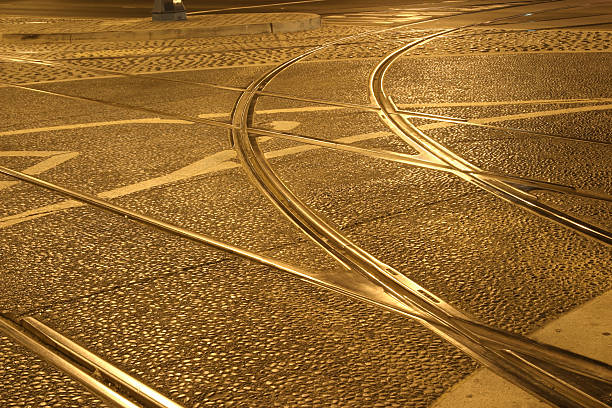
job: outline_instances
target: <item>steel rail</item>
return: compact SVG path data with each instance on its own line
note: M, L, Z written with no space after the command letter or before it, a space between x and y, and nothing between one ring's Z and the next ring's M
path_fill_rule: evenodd
M400 315L421 321L443 330L445 326L436 319L390 297L385 301L372 299L350 288L318 279L315 272L294 266L280 260L257 254L249 250L216 240L208 236L111 203L92 195L75 191L41 179L4 167L0 167L0 173L65 196L99 209L143 224L154 229L223 251L237 257L269 267L297 278L305 282ZM563 361L565 368L573 372L584 373L589 377L604 382L612 382L612 368L606 364L565 350L493 328L480 323L462 318L458 315L452 318L459 324L468 326L479 333L480 338L484 342L512 347L524 354L534 356L546 361ZM31 319L26 318L30 326L34 325Z
M454 123L452 124L471 126L500 131L508 133L516 132L535 136L583 143L604 145L608 146L612 145L612 142L596 140L584 139L576 137L566 136L513 127L498 126L475 122L469 119L431 115L420 112L418 112L400 109L396 109L395 113L401 114L407 117L412 117L441 122Z
M137 75L107 68L85 67L79 65L51 60L46 60L0 55L1 60L38 65L57 66L68 68L75 68L87 71L117 75L124 77L142 79L161 82L167 82L188 85L193 85L234 92L245 92L245 88L222 85L197 81L189 81L172 78ZM585 143L612 145L610 142L584 139L512 127L506 127L483 124L472 122L468 119L452 117L410 110L397 110L397 112L413 117L431 120L479 127L502 131L510 133L514 132L538 136ZM379 113L380 107L372 105L355 104L347 102L324 100L315 98L299 97L276 92L264 91L258 91L258 95L294 101L307 102L321 105L360 110L367 112ZM4 83L4 86L19 86L23 89L35 90L37 89L23 85ZM90 98L86 98L90 101L103 101ZM122 108L128 108L128 105L123 104Z
M458 324L457 319L465 319L464 315L355 245L312 211L293 194L276 175L265 158L257 143L257 139L250 136L248 131L257 95L270 81L286 68L309 54L304 54L276 67L251 84L248 91L242 94L235 105L232 123L241 129L232 131L234 145L245 170L251 180L277 207L280 211L310 238L349 270L361 274L383 288L390 295L440 324L421 323L490 368L497 373L533 393L560 407L606 407L607 405L595 397L567 383L564 378L558 377L535 359L528 360L518 352L507 347L495 348L479 339L478 334L465 325ZM606 382L612 382L612 378L606 378Z
M306 136L259 128L250 127L246 130L251 134L273 137L297 142L339 151L344 151L365 156L412 166L442 171L454 174L458 170L450 165L419 159L416 155L374 148L366 148L335 140L331 140L310 136ZM465 172L487 179L508 182L522 189L533 191L540 190L561 193L612 202L612 195L608 194L581 189L573 186L513 175L502 174L489 171L479 171L475 170Z
M137 107L118 102L113 102L92 98L67 94L35 88L27 86L6 83L6 86L18 89L22 89L38 93L84 102L98 103L103 105L135 111L158 115L169 118L183 120L188 122L199 123L223 128L228 129L233 127L230 123L202 118L193 118L188 116L171 113L167 113L159 110L142 107Z
M207 236L113 204L89 194L81 193L5 167L0 167L0 173L46 189L122 217L136 221L160 231L220 250L241 258L284 272L305 282L400 315L420 321L441 331L450 329L438 320L390 297L385 301L372 299L350 288L319 279L314 272L288 264L276 259L260 255L243 248L219 241ZM543 361L560 364L564 369L604 383L612 383L612 367L604 363L549 345L541 343L476 322L457 316L451 317L457 325L466 326L479 335L479 339L482 343L504 348L511 347L522 354L538 358Z
M249 132L257 134L287 139L328 148L333 148L363 154L368 156L391 161L450 172L454 172L454 168L443 164L416 158L412 155L388 151L372 149L366 149L339 142L258 128L250 127ZM163 116L184 121L214 126L226 129L236 129L235 125L225 122L201 118L195 118L188 116L168 113L154 109L140 107L114 102L44 90L21 85L7 84L7 86L63 98L100 104ZM575 187L539 180L478 170L473 170L471 174L478 174L485 178L519 183L523 186L535 189L545 190L610 201L610 197L606 194L589 191Z
M511 353L507 352L507 343L495 350L467 326L457 323L463 316L447 304L389 267L381 263L346 239L312 212L292 194L274 174L266 162L254 139L250 138L244 125L241 132L234 131L234 143L249 176L283 213L312 239L349 270L359 273L384 288L387 293L422 314L429 316L429 319L420 321L426 326L499 374L559 406L572 406L605 407L603 403L573 387L567 387L562 395L556 392L562 382L538 366L528 362L516 352ZM242 112L239 120L246 120L250 101L248 96L239 102L236 112ZM430 324L432 318L437 324ZM612 377L605 379L612 382Z
M573 386L562 387L564 382L539 366L527 361L515 350L508 352L509 345L504 342L492 344L485 341L466 324L459 323L465 321L457 310L450 309L449 305L400 275L389 267L377 261L347 240L313 213L283 186L281 180L271 180L271 168L259 165L266 160L256 146L250 152L243 149L256 144L244 131L242 137L236 134L234 142L237 149L241 150L241 160L248 168L247 173L272 201L288 218L350 271L360 273L381 287L390 295L430 318L421 319L421 323L500 375L561 407L575 406L596 407L604 407L608 406ZM604 382L611 383L612 377L606 376ZM583 371L575 370L583 375L588 377ZM558 389L562 389L564 393L559 395ZM558 361L549 363L560 365Z
M155 390L86 349L33 317L25 317L20 320L21 326L25 328L61 353L89 368L91 372L99 375L111 383L119 387L122 391L125 390L127 395L133 398L144 407L159 408L182 408L182 406L171 400Z
M472 337L473 333L465 332L467 331L456 328L462 326L457 322L461 322L462 316L449 316L456 321L454 324L449 324L449 321L440 320L436 314L424 313L425 318L417 314L411 316L421 321L427 326L462 349L467 351L471 355L486 354L491 355L491 350L479 343L484 341L482 338L476 341ZM426 307L421 310L418 308L423 306L422 301L436 303L443 314L450 312L459 313L452 309L448 310L448 305L440 300L417 285L410 281L406 282L406 279L399 276L391 276L387 274L394 275L392 270L385 265L379 263L365 252L359 253L359 250L357 249L357 260L364 260L359 257L363 257L367 263L372 263L377 267L383 268L381 278L390 278L391 286L399 283L399 289L407 285L418 294L415 298L408 301L408 296L404 298L400 296L398 300L403 301L410 310L413 305L418 305L417 310L426 311ZM525 362L524 358L519 354L514 353L493 365L495 367L501 368L502 373L507 377L512 377L512 374L508 372L508 362L512 363L512 357L516 358L514 362ZM577 390L578 395L577 398L582 398L585 403L594 404L584 406L606 406L604 405L594 405L598 402ZM7 171L2 167L1 172L8 174L26 181L30 177L22 174L17 174L18 172ZM538 367L533 367L536 369L531 373L536 377L526 378L529 380L538 379L539 374ZM514 378L515 382L525 382L526 377ZM465 324L477 324L465 319ZM554 393L548 397L554 399L558 396ZM242 126L240 132L246 132L246 127ZM608 381L608 376L606 375L604 380ZM132 218L138 220L138 217L127 217ZM28 182L35 182L32 178ZM106 209L112 211L112 208L108 207ZM328 284L324 283L320 286L325 286ZM251 92L251 98L255 94ZM48 184L45 188L51 188ZM391 293L397 298L395 293ZM414 295L414 293L409 293L409 295ZM351 250L355 250L356 248L351 248ZM513 366L510 363L510 368ZM245 117L243 113L242 117ZM173 231L176 233L179 231ZM576 371L581 372L581 370Z
M508 352L506 344L495 349L467 326L458 323L464 316L445 302L374 258L350 242L306 207L296 196L292 194L276 176L267 163L255 140L248 135L246 123L254 94L246 94L237 104L237 120L243 123L242 131L234 131L234 143L248 175L254 182L289 219L350 271L360 273L384 289L391 296L430 318L420 322L424 325L500 375L543 398L561 407L575 406L596 407L607 407L604 403L574 387L569 386L563 387L564 382L540 367L528 361L516 351ZM612 377L606 377L606 382L612 382ZM559 393L560 387L565 392ZM436 324L429 323L432 319Z
M109 406L121 408L139 408L141 407L95 378L77 364L56 351L42 342L32 334L26 332L19 326L2 314L0 314L0 331L15 342L38 355L45 361L53 365L68 375L87 389L107 403Z
M403 110L398 110L397 113L429 120L493 129L510 133L514 132L578 142L608 145L612 145L610 142L583 139L517 128L496 126L471 122L467 119L450 117L423 112ZM193 121L210 125L228 128L230 125L224 122L206 119L197 120L183 115L173 114L157 110L87 97L72 95L35 88L31 86L4 83L4 86L57 96L71 99L104 104L110 106L160 115L177 119ZM295 97L279 93L263 91L258 91L258 95L303 102L308 102L328 106L332 106L340 108L356 109L368 112L380 113L380 107L300 97ZM237 92L244 92L246 88L235 88L204 83L152 77L146 77L166 82L175 82L186 84L205 86ZM134 75L122 74L128 77L134 77ZM0 55L0 59L5 58Z
M261 128L249 127L249 132L262 135L286 139L333 149L342 150L390 161L453 173L453 168L442 164L416 158L412 155L390 151L375 149L366 149L340 142L270 130ZM109 106L128 109L141 112L154 114L179 120L213 126L231 130L236 128L233 124L214 120L167 113L159 110L128 105L122 103L112 102L91 98L66 94L53 91L43 90L21 85L7 84L7 86L74 100L103 104ZM516 176L484 171L474 171L473 174L479 174L484 177L518 183L522 183L521 185L535 189L552 191L602 200L610 201L610 197L603 193L594 192L567 185Z
M379 115L394 133L415 149L422 155L433 161L454 167L457 176L485 190L502 199L540 216L553 221L565 227L604 244L612 245L612 232L606 230L541 202L531 194L526 193L523 189L517 188L500 180L487 179L478 175L482 170L452 152L444 146L425 134L400 113L391 98L384 93L383 82L385 74L390 66L407 51L417 46L422 45L443 35L477 25L472 24L438 32L412 42L391 53L381 61L373 71L370 77L370 100L381 108Z
M70 67L87 71L111 74L125 77L200 86L243 93L247 88L236 87L196 81L189 81L172 78L149 76L156 74L155 72L147 73L147 76L139 75L112 69L95 67L89 67L53 60L35 59L22 56L0 55L0 59L11 62L20 62L38 65ZM353 39L395 30L448 18L484 12L489 12L525 6L526 5L504 5L488 10L475 10L442 16L426 18L392 27L367 31L338 39L313 48L300 55L300 59L324 48ZM324 100L313 98L298 97L280 93L261 90L257 94L283 99L294 100L332 106L358 109L378 113L380 107L372 105L365 105L346 102ZM37 89L21 85L4 82L4 86L14 87L34 91L45 92L59 96L65 96L77 99L81 98L85 100L111 104L113 103L90 98L86 98ZM423 112L407 111L411 114L420 117L433 119L437 117L441 118L463 120ZM533 4L542 4L559 2L564 0L544 0ZM130 105L119 104L118 107L130 109ZM561 7L553 10L565 9L569 7ZM520 130L524 132L532 132L528 130ZM532 14L538 14L537 10ZM140 109L135 107L131 108Z

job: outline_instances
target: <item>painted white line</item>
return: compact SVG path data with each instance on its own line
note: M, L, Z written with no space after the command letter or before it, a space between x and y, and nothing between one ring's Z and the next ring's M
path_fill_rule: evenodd
M116 198L174 182L202 175L239 167L241 165L235 161L236 155L234 150L226 150L213 154L164 176L159 177L110 190L99 193L98 196L102 198ZM13 215L0 218L0 229L52 214L58 211L84 206L82 203L72 200L67 200L62 202L37 208ZM272 151L265 154L266 158L275 158L321 148L317 146L305 145ZM375 132L360 135L341 138L336 140L347 143L352 143L358 141L378 138L390 134L386 132Z
M599 99L581 99L559 100L534 100L504 101L476 102L417 104L398 104L399 108L429 107L468 107L530 104L578 104L595 103L612 102L612 98L603 98ZM337 106L310 106L312 107L284 108L264 110L259 110L254 113L260 115L286 113L313 112L338 110L341 109L354 109L350 108ZM565 113L571 113L583 111L598 110L607 110L609 105L601 105L577 108L534 112L534 117L545 116L543 112L551 112L550 115L555 115ZM478 123L485 123L508 120L520 119L530 117L531 113L487 118L484 118L485 122L478 122L479 118L471 121ZM222 117L229 117L230 113L208 113L198 115L199 118L203 118L210 119ZM428 127L422 127L423 130L452 126L455 124L445 123L442 126L424 125Z
M22 172L29 175L36 175L53 168L79 155L79 152L49 151L0 151L0 157L49 157L49 158L39 162L23 170ZM0 181L0 190L5 189L20 183L20 181Z
M239 167L238 163L234 161L236 153L232 150L225 150L214 154L164 176L159 177L99 193L101 198L115 198L186 179L210 173ZM70 200L63 202L26 211L21 213L0 218L0 229L44 216L60 210L82 206L81 203ZM612 104L542 111L521 114L475 119L474 122L481 123L500 122L504 121L564 114L612 109ZM304 145L268 152L264 155L269 158L275 158L322 148L317 146ZM375 132L365 134L340 138L335 140L347 143L354 143L358 141L373 139L389 135L391 132ZM434 123L418 127L422 130L459 126L453 123ZM303 112L304 108L291 108L291 110L281 110L285 112ZM337 107L317 107L323 110ZM279 110L270 110L277 114Z
M195 124L189 121L157 118L141 118L124 120L96 122L23 129L0 132L0 136L10 136L42 132L66 130L133 124ZM612 100L607 98L599 99L542 100L502 101L479 102L404 104L397 104L402 108L427 107L463 107L492 106L520 104L575 104L608 102ZM600 105L575 108L545 111L472 120L474 122L483 124L511 120L571 113L610 109L610 105ZM312 107L284 108L255 111L260 115L286 113L330 111L349 108L334 106L310 106ZM230 116L229 112L222 113L209 113L197 115L199 118L210 119ZM449 123L435 123L421 126L422 130L442 128L456 125Z
M152 118L133 119L101 122L96 122L23 129L0 132L0 136L10 136L42 132L66 130L133 124L194 124L194 122L183 120ZM602 98L598 99L541 100L497 101L447 103L397 104L401 108L430 107L472 107L529 104L575 104L611 102L612 98ZM566 109L545 111L529 113L471 120L481 124L534 117L538 117L570 113L610 109L610 105L600 105ZM256 114L263 115L285 113L330 111L350 108L335 106L312 106L308 107L271 109L256 111ZM229 118L230 112L208 113L198 115L198 118L211 119L225 117ZM421 130L427 130L447 127L456 125L449 123L436 123L421 126Z
M309 107L289 108L284 108L264 110L259 110L254 113L261 115L270 114L286 113L305 112L314 112L336 110L342 109L346 109L345 107L333 106L313 106ZM208 119L222 117L229 117L231 113L207 113L198 115L199 118L203 118Z
M496 106L512 105L531 104L579 104L612 102L612 98L597 98L593 99L563 99L559 100L555 99L525 100L492 101L472 102L461 102L439 103L424 103L402 104L397 104L397 106L403 109L421 107L473 107Z
M283 132L288 132L298 127L301 123L296 121L285 121L275 120L277 121L273 121L266 123L266 125L271 127L272 129ZM268 140L272 138L269 138L265 140Z
M0 190L2 190L13 186L19 184L19 181L0 181Z
M79 152L68 152L60 154L54 155L47 159L32 166L31 166L21 172L30 175L36 175L55 167L79 155Z
M193 177L213 172L234 168L239 166L238 162L230 161L236 158L234 150L225 150L209 156L166 175L158 177L126 186L103 192L97 195L102 198L115 198L167 184Z
M327 0L301 0L299 1L284 2L278 3L274 3L258 5L247 6L224 8L220 9L208 10L197 11L185 13L189 16L223 11L243 9L259 8L263 8L272 6L287 5L306 3L321 2Z
M474 123L484 124L532 118L536 118L566 114L606 110L612 109L612 104L607 104L603 105L589 106L561 109L542 111L532 112L517 114L485 118L473 119L469 120ZM443 122L439 123L435 123L419 126L419 129L424 130L428 130L458 126L454 123Z
M143 118L141 119L133 119L112 121L84 123L68 125L61 125L48 127L32 128L0 132L0 136L10 136L34 133L53 131L79 129L97 127L133 124L193 124L193 122L182 120L155 118Z
M548 324L529 337L550 344L602 361L608 364L612 364L612 291L609 291ZM480 369L458 384L440 398L433 404L431 408L516 408L520 407L531 408L551 408L548 404L540 401L523 390L485 369Z

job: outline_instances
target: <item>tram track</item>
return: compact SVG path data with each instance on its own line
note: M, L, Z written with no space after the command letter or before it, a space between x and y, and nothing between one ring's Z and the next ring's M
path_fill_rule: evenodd
M610 392L612 381L612 370L591 382L580 381L572 385L575 373L585 378L589 375L572 362L570 371L558 360L541 361L542 356L525 355L515 346L502 341L496 344L489 343L481 337L483 333L470 327L475 321L355 245L303 203L278 177L268 162L258 144L257 138L250 135L249 131L258 94L280 73L309 54L305 54L276 67L252 83L236 102L231 122L239 129L232 129L233 142L245 170L250 179L277 208L305 234L350 272L360 274L383 288L387 294L416 311L417 315L430 317L419 322L498 374L534 394L559 407L604 407L609 406L592 389L606 389L604 395ZM466 176L467 172L481 170L429 140L422 141L406 135L406 123L410 125L409 129L420 134L419 130L402 116L396 119L397 109L390 99L385 97L382 85L384 74L390 65L405 51L442 35L461 30L465 27L441 31L413 42L386 57L374 70L370 78L371 99L381 108L380 115L395 133L419 151L419 155L427 161L452 166L458 176L473 182L488 191L512 197L522 194L524 200L533 203L534 197L502 181L490 181L479 175ZM561 212L540 204L536 213L547 215L559 222L608 244L612 243L608 232L569 217L563 218ZM502 332L487 327L485 333Z
M0 313L0 332L17 343L36 354L42 359L60 369L104 401L109 406L119 408L182 408L181 406L88 350L69 339L33 317L17 317L7 313Z
M612 384L612 367L602 363L483 325L453 307L356 246L305 206L276 176L252 135L280 137L322 146L330 141L255 128L250 125L257 96L275 96L262 90L280 72L302 58L298 58L254 82L246 89L233 89L241 94L234 111L231 124L215 121L201 121L186 117L181 119L225 128L232 132L233 141L240 158L255 184L303 231L350 271L359 273L381 286L394 301L389 304L381 303L340 287L313 278L310 273L273 259L264 257L210 238L195 237L194 232L160 224L156 220L108 203L91 196L82 195L6 168L0 168L0 173L37 185L168 232L187 238L288 273L312 284L417 320L445 339L506 378L559 406L576 406L603 407L608 406L594 397L593 389L601 391ZM350 151L398 162L403 159L408 163L455 174L460 170L484 183L493 178L498 182L514 182L529 187L528 180L490 173L474 168L469 170L456 168L454 161L434 162L385 151L381 152L340 144L335 144L329 148ZM591 388L586 392L565 382L563 376L569 373L579 376ZM530 187L553 188L554 184L535 180ZM610 196L595 194L591 197L610 201ZM392 114L407 116L411 114L396 109ZM387 106L381 106L380 114L390 113ZM580 190L564 186L566 194ZM147 112L180 118L153 110ZM553 374L558 370L562 375Z
M457 31L467 27L460 28L442 31L412 42L390 54L379 63L370 76L370 97L381 109L379 115L392 131L418 152L417 156L436 163L449 165L455 168L455 174L500 198L529 211L603 243L612 245L612 233L587 222L574 217L541 202L535 197L525 191L525 186L509 184L499 180L487 180L475 173L482 170L452 152L444 146L426 135L407 119L397 108L391 97L386 95L383 86L384 76L390 66L405 53L416 46L422 45L445 34Z
M117 75L122 77L143 79L158 82L164 82L208 88L239 93L246 91L246 88L196 81L190 81L173 78L152 76L150 75L144 76L106 68L86 67L75 64L51 60L37 59L20 56L0 55L0 60L37 65L44 65L60 67L70 69L83 69L90 72L113 75ZM578 142L606 145L612 145L612 142L585 139L513 127L505 127L479 123L473 120L412 110L400 109L396 108L396 112L411 117L440 122L453 123L461 125L472 126L512 133L520 133L535 136ZM356 109L361 111L379 113L381 108L375 104L367 105L337 101L303 97L261 90L256 94L268 97L342 108ZM6 83L2 86L15 87L34 91L37 89L30 86ZM136 109L138 108L123 105L123 108ZM103 102L95 99L89 99L90 101ZM597 102L608 102L606 99ZM57 96L65 95L56 93Z
M280 138L331 149L340 150L375 158L420 167L439 170L454 173L457 169L446 163L420 159L413 155L378 149L361 148L353 145L332 140L277 131L250 126L249 132L265 136ZM574 195L608 201L612 201L612 196L606 193L589 191L573 186L541 180L481 170L474 167L466 172L491 180L497 180L510 182L531 190L541 190ZM5 86L79 101L103 104L109 106L152 114L192 123L199 123L231 130L239 127L237 125L222 121L204 118L199 118L142 107L137 107L127 104L39 89L29 86L9 84ZM609 145L608 142L593 141L521 129L496 126L472 122L465 119L432 114L421 112L397 109L394 103L390 101L396 113L406 117L417 117L423 119L460 125L466 125L527 134L579 142ZM343 103L306 98L293 98L287 95L261 90L254 93L255 95L281 98L361 110L381 113L381 109L362 105ZM237 92L245 92L242 88L218 86L220 88ZM198 85L209 85L177 80L168 80L172 82L177 82ZM594 229L601 230L604 236L607 232L593 225ZM601 107L608 109L606 104Z
M260 255L251 251L217 240L213 238L110 203L94 196L77 192L7 168L0 167L1 173L52 191L112 213L144 224L155 229L224 251L241 258L284 272L305 282L406 317L414 319L440 333L445 333L449 331L448 325L437 317L424 312L410 303L405 302L405 298L399 300L393 296L389 296L385 299L373 299L352 288L318 279L315 272L293 266L283 261ZM592 387L601 391L602 387L612 387L612 367L600 362L548 345L483 325L462 315L425 290L412 282L413 289L417 290L424 299L437 303L454 312L455 316L449 316L455 325L471 332L463 341L469 341L471 336L476 336L480 345L504 350L511 346L514 353L519 353L520 358L534 358L589 380ZM44 352L40 353L37 348L22 342L22 343L48 361L56 365L55 358L49 358ZM604 407L607 405L589 404L588 398L579 406L589 406ZM461 342L457 346L470 354L470 350L466 350ZM584 398L584 394L578 393L578 397ZM0 328L6 334L6 329ZM15 337L9 332L9 337ZM458 335L454 333L455 341Z

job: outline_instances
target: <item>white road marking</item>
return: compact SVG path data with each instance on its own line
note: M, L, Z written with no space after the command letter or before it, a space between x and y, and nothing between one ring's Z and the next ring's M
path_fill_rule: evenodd
M235 161L236 155L235 150L225 150L209 156L173 172L167 175L106 191L97 195L102 198L111 199L146 190L166 184L202 175L234 168L238 168L240 164ZM68 200L58 203L40 207L17 214L0 218L0 229L48 215L63 210L84 206L85 204L72 200ZM321 148L317 146L305 145L272 151L265 154L267 158L280 157ZM350 143L358 141L378 138L390 134L386 132L375 132L366 134L341 138L336 140L343 142Z
M156 118L141 118L137 119L84 123L46 127L22 129L0 132L0 136L10 136L43 132L77 129L132 124L195 124L191 121ZM468 107L528 104L571 104L594 103L612 102L612 98L599 98L597 99L539 100L499 101L473 102L397 104L401 108L432 107ZM350 108L335 106L309 106L311 107L284 108L261 110L256 111L256 114L263 115L285 113L330 111ZM610 105L600 105L576 108L545 111L553 115L595 110L608 110ZM472 121L482 123L528 118L530 114L519 114L492 118L485 118L486 122L478 122L478 118ZM230 112L208 113L198 115L198 118L207 119L212 119L224 117L229 118ZM443 123L425 125L424 130L450 126L453 124ZM534 112L534 117L545 116L542 111Z
M609 291L549 323L529 337L545 343L551 344L612 365L612 335L612 320L611 316L612 306L612 291ZM532 408L550 408L551 406L541 401L514 385L485 369L479 369L445 393L431 406L435 408L486 408L490 407L503 408L527 407Z
M288 132L298 127L302 123L295 121L272 121L265 124L269 126L274 130L282 132ZM258 136L258 143L263 143L273 139L273 137L263 136Z
M273 129L278 131L287 132L292 130L296 128L300 125L300 122L294 121L272 121L267 124Z
M285 2L278 3L274 3L258 5L235 7L226 8L210 10L204 10L185 13L189 16L216 12L223 11L256 8L261 8L273 6L286 5L298 4L305 3L309 3L327 1L325 0L301 0L297 1Z
M561 109L533 112L501 116L475 119L471 119L470 121L475 123L484 124L532 118L558 115L603 110L608 110L612 109L612 104L604 104L606 105L589 106ZM458 126L454 123L440 122L419 126L419 130L428 130Z
M254 113L262 115L265 114L291 113L300 112L314 112L336 110L342 109L346 109L345 107L335 106L309 106L311 107L288 108L284 108L263 110L259 110ZM199 118L208 119L216 118L221 117L229 117L231 113L207 113L198 115Z
M612 98L600 98L596 99L579 99L557 100L530 100L508 101L472 102L449 103L397 104L401 108L426 107L451 107L455 106L460 107L495 106L501 105L522 104L576 104L589 103L612 102ZM311 112L328 111L344 109L353 109L339 106L309 106L311 107L284 108L261 110L254 112L260 115L286 113ZM229 117L231 113L208 113L198 115L199 118L212 119L222 117ZM599 105L602 106L609 106L607 105Z
M232 160L236 158L234 150L225 150L203 158L198 161L164 176L159 177L99 193L99 197L106 198L115 198L182 180L210 173L239 167L238 163ZM0 218L0 229L51 214L57 211L85 205L72 200L68 200L55 204L41 207L16 214ZM472 120L479 123L502 122L504 121L592 111L612 109L612 104L542 111L511 115L483 118ZM264 155L268 158L274 158L322 148L317 146L304 145L268 152ZM391 132L382 131L340 138L335 140L346 143L354 143L358 141L373 139L391 135ZM418 127L422 130L459 126L453 123L434 123ZM282 112L302 112L305 108L292 108ZM337 107L316 107L322 110ZM276 113L280 110L262 111L263 112Z
M36 175L55 167L79 155L79 152L49 151L0 151L0 157L50 157L42 161L23 170L22 172L29 175ZM20 183L20 181L0 181L0 190L5 189Z
M0 132L0 136L10 136L33 133L53 131L64 130L78 129L96 127L132 124L192 124L194 123L182 120L155 118L144 118L142 119L134 119L111 121L97 122L83 123L68 125L61 125L48 127L32 128Z

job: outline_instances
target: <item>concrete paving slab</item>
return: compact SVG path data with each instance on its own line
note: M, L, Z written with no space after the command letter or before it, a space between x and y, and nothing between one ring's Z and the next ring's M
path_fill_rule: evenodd
M134 41L168 39L271 33L289 33L316 29L321 27L321 16L310 13L242 13L238 14L221 14L193 16L183 21L151 21L151 19L84 19L5 17L0 19L0 42L50 42L61 41L65 42L82 41Z
M534 333L531 337L536 340L554 345L604 362L612 365L612 290L606 293L558 319L553 321ZM441 397L431 408L476 408L480 407L495 408L550 408L548 404L541 401L514 385L497 376L485 369L481 369L470 376Z

